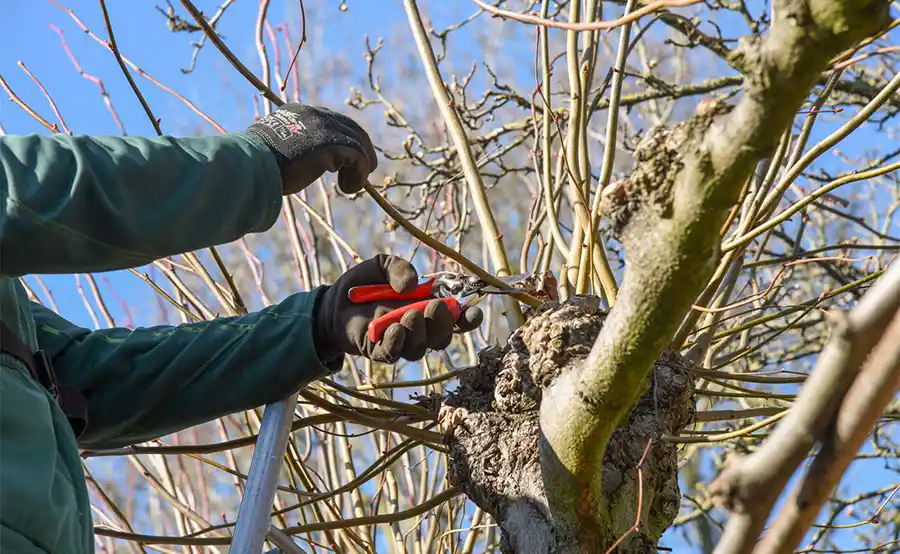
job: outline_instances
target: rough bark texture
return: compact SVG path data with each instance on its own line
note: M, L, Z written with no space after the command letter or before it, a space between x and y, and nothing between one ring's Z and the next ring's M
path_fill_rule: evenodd
M479 365L460 377L460 386L443 399L439 417L450 451L449 480L496 520L502 531L502 551L508 553L582 553L574 530L553 517L548 502L539 456L542 440L538 417L543 393L561 374L580 370L606 318L595 297L575 297L563 304L544 304L512 335L506 348L495 347L481 352ZM675 433L691 422L694 413L693 380L674 351L665 352L649 375L641 398L606 446L603 469L603 484L607 515L600 521L602 542L610 546L634 525L640 495L642 510L640 530L629 534L616 550L621 553L656 553L656 542L678 513L680 494L677 482L676 445L656 440L663 434ZM643 486L638 487L637 468L650 440L654 441L641 467Z

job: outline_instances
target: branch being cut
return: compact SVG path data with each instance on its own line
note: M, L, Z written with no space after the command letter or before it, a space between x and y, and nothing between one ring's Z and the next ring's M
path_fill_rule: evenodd
M404 5L422 62L432 89L433 96L440 110L449 133L454 140L477 215L483 228L484 239L490 252L495 271L501 276L510 275L509 263L500 232L487 198L485 188L472 152L470 143L448 92L441 77L439 68L415 0L404 0ZM514 330L522 324L524 320L518 305L513 299L503 296L501 299L510 331Z
M564 373L545 394L541 410L541 427L545 442L541 450L543 476L547 480L550 508L562 524L577 527L582 545L597 547L596 520L607 515L601 479L605 446L617 425L638 398L650 368L671 341L678 324L708 280L720 255L720 238L708 230L720 228L757 162L771 153L832 57L890 24L888 0L783 0L774 2L774 21L767 36L746 38L731 57L745 75L745 91L736 106L715 103L703 106L693 118L670 129L655 129L636 150L637 168L631 176L606 190L600 208L611 221L627 252L627 272L620 294L582 370Z
M282 106L285 102L240 62L205 19L202 14L190 0L181 0L184 6L220 52L233 66L242 75L267 99L277 106ZM431 247L453 259L493 286L503 286L502 282L493 275L476 266L448 247L446 248L423 232L419 232L394 209L386 201L372 185L368 184L364 188L376 201L383 208L402 226ZM537 306L537 300L525 293L503 297L512 329L516 328L522 317L521 312L514 300L519 300L531 306ZM498 258L502 263L497 264L501 275L508 274L508 264L502 245L502 236L498 233L495 241L499 245ZM463 141L460 145L469 146L463 132ZM489 219L496 230L496 226L491 215ZM478 167L474 168L476 178ZM489 214L489 206L485 203Z

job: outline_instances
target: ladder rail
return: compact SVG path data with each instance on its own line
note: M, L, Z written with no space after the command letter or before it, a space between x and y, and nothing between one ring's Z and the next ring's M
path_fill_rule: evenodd
M271 511L276 492L278 476L285 453L294 411L298 397L299 391L285 399L265 406L264 412L254 452L251 460L246 487L238 512L230 550L233 554L260 554L271 527Z

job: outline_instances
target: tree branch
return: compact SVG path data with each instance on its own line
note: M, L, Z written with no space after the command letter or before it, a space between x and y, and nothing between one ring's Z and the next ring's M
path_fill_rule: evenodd
M869 359L843 400L833 431L826 436L822 448L810 467L804 480L790 497L761 542L760 549L763 554L790 551L796 547L866 440L900 386L900 310L898 310L879 343L871 352ZM900 298L900 278L892 281L894 298ZM900 266L895 266L895 276L900 273Z
M719 554L751 552L780 493L818 440L823 439L843 399L843 426L826 439L826 447L809 470L816 483L802 485L785 507L786 513L770 532L776 533L763 548L764 552L792 551L793 546L784 546L771 550L775 544L790 542L796 546L821 504L818 499L830 492L849 462L868 433L858 436L858 428L877 418L893 394L888 394L885 402L870 387L877 382L889 393L897 387L890 388L891 369L896 382L896 368L889 368L890 353L873 356L865 372L872 377L855 379L863 363L890 326L893 336L897 333L896 315L900 309L900 264L896 264L883 275L850 313L836 319L832 338L819 355L818 363L801 390L793 407L783 422L755 453L731 463L711 486L711 494L734 512L715 553ZM812 489L814 502L798 502L797 494L807 496ZM881 349L888 350L891 340L886 338ZM866 403L854 406L850 401ZM852 387L853 394L844 395ZM807 514L793 513L799 509Z

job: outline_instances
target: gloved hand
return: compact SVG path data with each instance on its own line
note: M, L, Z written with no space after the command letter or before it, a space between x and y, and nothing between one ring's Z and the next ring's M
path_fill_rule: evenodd
M350 194L360 191L367 180L368 175L377 168L376 153L368 134L351 118L328 109L290 103L261 118L248 127L247 132L261 138L276 156L281 172L284 194L294 194L306 188L326 172L338 172L338 185L341 191Z
M395 309L421 300L386 301L357 304L351 303L348 298L348 290L355 286L373 284L389 284L397 293L409 293L417 286L418 276L414 267L407 261L392 255L379 254L350 269L323 291L317 299L314 324L315 341L320 358L327 365L343 354L361 355L380 363L395 363L400 357L412 361L422 358L428 349L441 350L449 346L454 332L466 332L475 329L483 320L483 312L475 307L464 309L456 323L447 305L436 299L430 302L424 311L414 310L407 312L399 323L392 324L377 343L371 343L367 335L367 328L370 321Z

